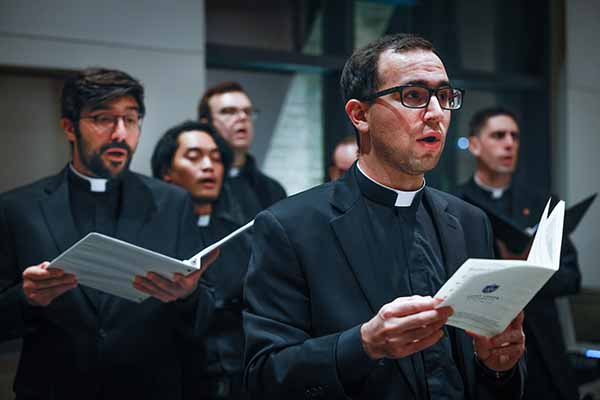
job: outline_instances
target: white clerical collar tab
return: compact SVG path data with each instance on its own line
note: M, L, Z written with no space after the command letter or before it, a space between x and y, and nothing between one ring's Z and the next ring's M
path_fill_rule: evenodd
M229 177L233 178L239 176L240 172L240 169L237 167L231 167L229 171Z
M201 227L205 227L209 225L210 223L210 214L206 215L200 215L198 218L197 222L197 226Z
M508 188L508 186L499 188L490 186L483 183L475 173L474 178L474 180L477 185L482 189L490 193L491 197L494 199L498 199L502 197L504 193Z
M397 196L395 203L395 207L410 207L415 197L426 185L425 178L423 178L423 183L421 187L415 191L403 191L392 188L382 184L376 181L370 177L362 170L360 166L360 162L358 162L357 166L359 170L363 175L376 184L382 187L391 191L395 192Z
M71 163L70 165L71 171L79 177L89 182L90 184L90 188L91 192L106 192L106 190L108 179L100 178L93 178L82 174L75 169Z

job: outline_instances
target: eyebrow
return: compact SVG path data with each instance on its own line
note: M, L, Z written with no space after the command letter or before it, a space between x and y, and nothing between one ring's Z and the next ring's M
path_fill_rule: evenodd
M430 82L423 80L412 80L403 84L402 86L418 85L422 86L429 87ZM444 81L441 81L436 85L433 86L437 88L442 87L451 86L450 82L447 80L442 80Z
M90 108L88 112L100 111L104 111L111 110L111 107L106 106L106 105L101 103L91 108ZM125 109L127 110L139 111L139 107L137 106L130 106Z
M197 147L193 147L187 148L185 152L186 154L193 151L202 152L200 153L204 152L215 153L215 152L220 154L220 152L218 148L210 148L210 149L198 147L196 146Z

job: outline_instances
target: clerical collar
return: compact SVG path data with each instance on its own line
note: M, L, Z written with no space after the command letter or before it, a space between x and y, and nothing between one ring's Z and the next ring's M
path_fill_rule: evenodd
M239 176L241 171L240 168L236 167L231 167L229 171L229 177L234 178Z
M423 185L417 191L403 191L392 188L382 184L369 177L360 167L360 162L357 162L357 168L360 174L357 174L358 178L358 182L362 192L369 198L374 201L390 206L399 207L410 207L415 199L420 200L422 190L425 186L425 179L423 179ZM359 179L362 177L367 179Z
M211 215L209 214L205 214L207 215L200 215L198 218L197 222L197 226L201 227L205 227L209 225L210 223L210 219Z
M96 178L87 176L82 174L75 169L71 163L69 165L71 171L75 176L84 180L85 181L89 182L89 188L91 192L107 192L107 184L109 180L104 178Z
M475 173L474 176L474 181L480 188L489 193L490 193L490 196L494 199L500 199L509 187L510 185L501 188L489 186L482 182L480 178Z

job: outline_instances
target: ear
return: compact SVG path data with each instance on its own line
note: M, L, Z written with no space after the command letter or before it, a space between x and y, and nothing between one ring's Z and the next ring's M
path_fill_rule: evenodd
M367 118L367 112L369 108L367 104L355 99L352 99L347 102L345 106L345 110L351 122L361 134L365 132L368 132L369 128Z
M60 126L63 131L64 131L68 141L75 143L77 136L75 130L74 124L73 123L70 119L66 118L61 118L60 121Z
M368 104L355 99L351 99L346 103L345 108L346 113L350 120L357 130L359 134L360 146L359 153L368 153L370 150L370 142L369 131L368 112L370 107Z
M481 144L480 139L478 136L474 135L469 137L469 150L475 157L479 157L481 153Z

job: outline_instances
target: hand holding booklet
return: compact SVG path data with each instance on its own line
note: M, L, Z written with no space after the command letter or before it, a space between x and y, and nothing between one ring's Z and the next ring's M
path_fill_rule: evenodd
M136 302L141 302L150 296L134 288L133 283L135 276L144 276L149 272L154 272L172 280L173 273L179 273L186 275L201 268L201 259L211 252L251 227L254 221L250 222L204 249L188 260L180 260L136 246L130 243L97 233L90 233L52 261L48 268L57 268L76 275L78 283L117 296Z
M444 301L436 307L452 306L454 313L448 320L447 324L485 336L494 336L505 330L510 323L559 268L565 210L565 201L560 201L548 217L550 202L549 200L543 213L527 260L468 259L440 289L435 297Z

